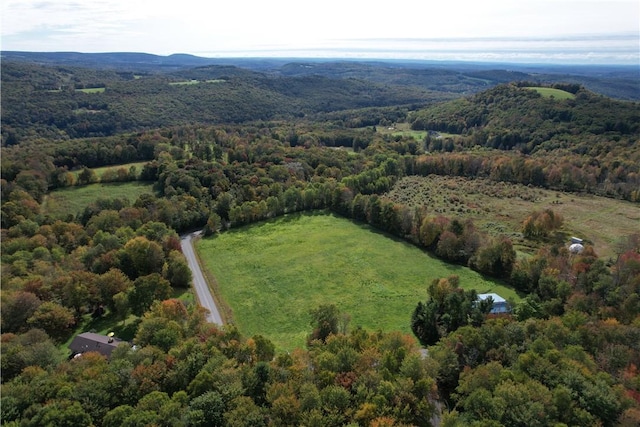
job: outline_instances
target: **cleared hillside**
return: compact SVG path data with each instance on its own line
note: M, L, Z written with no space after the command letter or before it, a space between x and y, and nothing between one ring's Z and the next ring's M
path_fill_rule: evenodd
M557 236L558 242L568 245L570 236L580 237L593 246L596 252L604 259L616 259L616 243L640 230L640 208L634 203L589 195L565 193L502 182L497 183L486 179L474 179L431 175L427 177L410 176L401 178L386 195L395 202L414 207L426 207L431 214L472 220L481 229L493 235L509 235L519 250L531 253L542 243L524 239L522 233L522 223L533 211L551 209L564 217L564 225Z

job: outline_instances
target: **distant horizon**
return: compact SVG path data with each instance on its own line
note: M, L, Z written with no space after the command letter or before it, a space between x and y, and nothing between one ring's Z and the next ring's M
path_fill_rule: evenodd
M460 37L438 38L396 38L335 41L331 44L301 48L294 48L283 46L264 46L260 48L239 50L177 51L170 53L159 53L141 50L107 50L101 51L1 49L4 52L103 54L147 54L165 57L176 55L190 55L207 59L298 59L321 60L388 61L430 62L495 63L526 65L567 65L640 66L640 46L637 46L640 34L619 33L618 34L553 37L531 37L527 38L507 37L490 37L478 38Z
M365 39L337 40L317 47L293 48L274 46L273 48L249 49L241 51L202 51L193 53L198 56L213 57L229 56L234 57L280 57L368 59L419 60L477 62L522 63L605 65L640 65L640 34L628 33L598 35L594 34L580 36L572 35L553 37L487 37L403 38Z

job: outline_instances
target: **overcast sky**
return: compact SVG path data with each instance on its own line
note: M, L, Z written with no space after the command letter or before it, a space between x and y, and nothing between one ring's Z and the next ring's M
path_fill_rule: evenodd
M640 2L636 0L437 0L394 0L390 1L330 0L307 2L300 0L179 0L2 0L2 50L102 52L144 52L158 54L187 53L214 57L237 56L302 56L371 58L455 59L619 63L638 64L640 59Z

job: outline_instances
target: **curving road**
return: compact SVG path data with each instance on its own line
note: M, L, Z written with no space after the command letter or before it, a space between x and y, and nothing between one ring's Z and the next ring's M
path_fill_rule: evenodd
M223 325L223 321L201 269L193 247L193 238L201 235L200 231L181 236L181 245L182 251L187 260L189 268L191 269L193 278L193 286L196 292L200 305L209 311L206 316L207 322Z

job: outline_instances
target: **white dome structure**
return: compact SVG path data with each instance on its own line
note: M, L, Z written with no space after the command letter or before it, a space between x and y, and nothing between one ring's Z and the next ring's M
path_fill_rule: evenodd
M569 248L570 253L575 254L580 254L584 250L584 246L582 244L578 243L574 243L570 245Z

